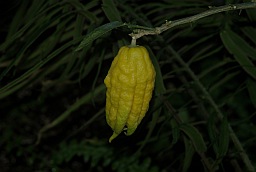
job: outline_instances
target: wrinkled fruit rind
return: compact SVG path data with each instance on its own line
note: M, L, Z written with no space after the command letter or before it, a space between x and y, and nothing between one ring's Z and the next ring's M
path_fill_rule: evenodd
M155 70L150 58L148 52L146 48L142 46L132 47L124 46L120 48L120 49L117 55L114 59L109 70L104 82L107 88L106 99L106 118L108 125L113 129L113 134L108 141L110 142L120 134L124 130L126 130L126 135L130 135L133 134L148 110L150 101L154 87L155 77Z

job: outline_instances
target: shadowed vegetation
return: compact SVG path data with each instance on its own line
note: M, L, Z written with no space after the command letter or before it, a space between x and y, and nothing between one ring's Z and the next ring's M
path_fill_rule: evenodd
M249 2L238 0L215 1L199 0L164 0L160 1L96 0L91 1L75 0L42 0L38 1L26 0L17 1L13 0L2 6L0 57L0 163L1 171L35 171L40 172L49 171L58 172L81 171L156 172L217 171L226 172L235 171L239 172L255 171L256 161L255 151L256 129L256 48L256 9L238 10L219 13L188 24L175 27L157 35L145 36L137 40L137 44L147 47L156 70L156 84L149 110L134 134L130 136L120 135L110 144L108 140L112 132L105 119L105 88L103 81L114 57L121 46L130 44L131 40L130 34L134 29L141 28L147 29L159 26L166 22L191 16L205 11L211 7L227 4Z

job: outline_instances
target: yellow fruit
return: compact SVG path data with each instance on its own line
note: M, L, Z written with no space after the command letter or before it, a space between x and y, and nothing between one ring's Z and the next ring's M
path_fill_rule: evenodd
M136 46L132 47L126 46L122 46L117 55L114 59L106 77L104 81L107 88L106 99L106 118L108 125L113 129L113 134L108 141L110 142L120 134L124 130L126 130L126 135L130 135L134 133L137 127L147 112L154 87L155 77L155 70L150 58L148 52L146 48L142 46Z

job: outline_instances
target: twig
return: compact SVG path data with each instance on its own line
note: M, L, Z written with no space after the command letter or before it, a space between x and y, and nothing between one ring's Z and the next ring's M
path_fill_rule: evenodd
M235 10L239 10L252 8L256 8L256 2L249 2L247 3L233 4L221 6L219 7L209 7L210 9L204 12L188 17L172 21L167 21L159 27L144 29L136 29L135 28L134 33L129 34L133 39L137 39L143 36L148 35L156 35L160 34L165 31L176 26L185 24L189 23L194 22L202 18L215 14L222 12Z

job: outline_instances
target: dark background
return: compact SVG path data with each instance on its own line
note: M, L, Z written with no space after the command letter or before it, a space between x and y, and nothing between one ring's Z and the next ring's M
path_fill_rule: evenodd
M121 46L130 44L130 33L139 26L150 28L159 26L167 21L171 21L198 14L212 7L233 3L243 3L243 1L170 0L154 1L117 0L109 1L94 0L89 2L75 0L59 1L53 0L31 1L27 0L19 1L0 1L0 42L0 148L0 171L34 171L38 172L51 171L67 172L72 171L116 171L121 172L138 171L142 172L191 171L253 171L252 167L256 166L255 147L256 132L255 128L256 86L255 60L256 34L255 24L256 18L255 9L230 11L216 14L197 21L170 29L159 35L145 36L137 40L137 44L144 46L148 49L157 73L155 89L147 115L132 136L121 134L110 144L108 140L112 132L105 120L105 89L103 81L114 57ZM104 27L103 25L116 20L127 25L118 27L112 23ZM85 43L79 51L75 51L82 41Z

